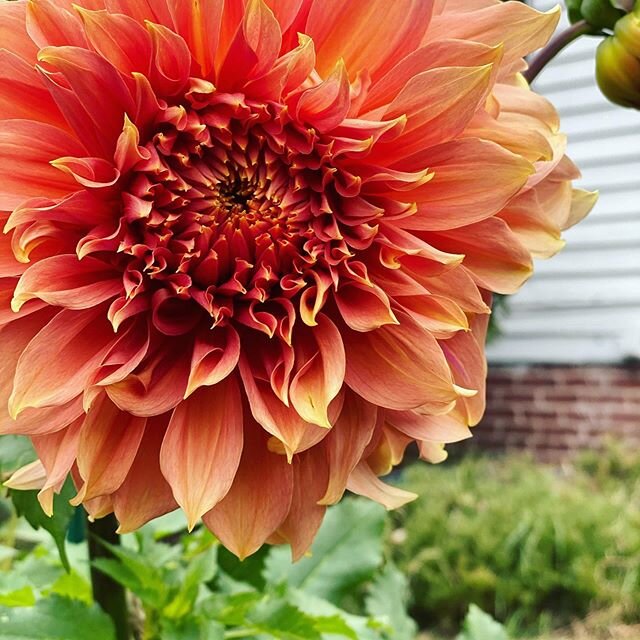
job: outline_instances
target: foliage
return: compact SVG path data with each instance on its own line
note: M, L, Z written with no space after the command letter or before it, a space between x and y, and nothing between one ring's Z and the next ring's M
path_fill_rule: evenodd
M463 626L463 631L457 636L456 640L509 640L508 634L503 626L478 607L472 604L465 619Z
M615 452L601 458L591 457L574 469L561 474L558 470L539 466L520 458L467 458L459 464L439 467L415 466L406 473L405 486L425 496L394 516L397 529L391 539L403 542L392 546L393 557L408 577L413 598L411 611L423 627L457 628L471 602L505 622L513 632L539 632L584 615L593 608L619 607L624 618L640 616L640 460L623 460Z
M191 535L184 533L184 517L176 513L148 525L136 534L124 536L122 546L108 546L114 557L94 559L93 566L126 587L135 601L137 636L146 640L221 640L227 638L244 638L294 640L413 640L418 630L406 612L409 588L403 575L383 556L386 513L380 506L356 498L331 509L309 555L293 565L285 548L266 548L242 563L229 553L204 528ZM72 510L58 504L63 514L50 521L39 511L35 492L12 492L11 496L24 519L13 517L0 528L0 612L0 640L73 640L90 637L99 640L114 640L113 624L92 601L86 546L68 543L70 573L66 572L55 548L63 542ZM5 478L19 463L6 455ZM15 446L22 464L25 460L20 446Z

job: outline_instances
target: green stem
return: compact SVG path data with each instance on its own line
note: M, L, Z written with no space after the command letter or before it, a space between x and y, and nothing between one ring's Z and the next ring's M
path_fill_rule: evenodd
M115 627L117 640L131 640L131 629L126 599L126 593L124 587L116 582L111 578L91 566L91 580L94 599L111 618ZM112 545L120 545L120 539L116 532L118 525L114 515L108 516L88 523L89 537L89 557L91 561L100 558L113 558L113 554L100 542L107 542Z
M572 42L584 35L593 35L597 33L597 30L585 20L581 20L555 36L533 59L530 64L528 69L523 74L526 80L531 84L548 63L561 51Z

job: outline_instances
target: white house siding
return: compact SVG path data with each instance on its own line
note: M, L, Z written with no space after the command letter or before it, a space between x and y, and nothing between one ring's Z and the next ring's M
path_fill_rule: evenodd
M600 191L600 200L588 219L566 233L567 246L559 255L548 261L538 261L536 273L519 294L510 298L510 314L501 324L504 333L488 350L490 363L499 364L522 363L566 364L597 363L616 363L631 357L640 357L640 112L615 107L606 101L598 91L594 79L596 38L583 38L564 51L544 70L535 83L535 89L550 99L559 110L563 129L569 136L569 154L582 170L583 177L578 186ZM530 3L545 11L557 4L548 0L540 0Z

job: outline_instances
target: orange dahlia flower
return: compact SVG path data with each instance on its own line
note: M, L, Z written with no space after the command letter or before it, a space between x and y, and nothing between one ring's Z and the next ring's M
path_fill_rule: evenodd
M586 214L593 196L571 190L577 171L565 155L555 110L522 80L523 56L544 44L556 27L558 12L541 14L518 2L477 0L19 0L0 3L0 208L5 233L0 238L0 433L30 435L45 471L40 501L47 512L67 475L72 473L81 502L94 518L115 512L123 532L181 506L191 527L201 518L226 546L243 558L266 541L290 543L297 558L308 548L326 509L348 489L393 508L414 496L380 482L414 440L427 461L443 459L443 444L466 438L483 413L485 366L483 351L491 292L512 293L531 275L531 256L549 256L561 247L560 231Z

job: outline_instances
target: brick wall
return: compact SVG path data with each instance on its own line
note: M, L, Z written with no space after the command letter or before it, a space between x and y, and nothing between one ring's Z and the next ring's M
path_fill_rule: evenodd
M577 367L555 366L492 367L489 374L487 397L487 411L482 423L474 429L474 444L486 450L527 450L543 461L558 462L568 459L580 449L596 447L609 437L624 439L631 446L640 447L640 368L636 366L593 366Z

